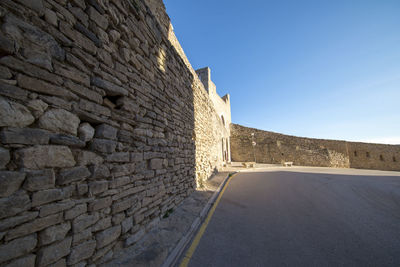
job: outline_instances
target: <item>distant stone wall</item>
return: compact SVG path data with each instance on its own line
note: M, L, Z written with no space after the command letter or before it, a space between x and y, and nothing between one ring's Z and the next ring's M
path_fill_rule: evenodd
M373 144L353 142L305 138L286 135L245 127L235 124L231 124L231 152L233 161L254 161L254 151L257 162L279 164L283 162L292 161L295 165L306 166L321 166L326 167L355 168L400 171L400 146L394 145ZM257 144L253 150L251 133L254 133L254 139Z
M222 165L221 139L223 126L204 87L191 67L173 32L161 1L123 0L104 1L100 0L1 0L0 6L0 266L82 266L102 263L112 258L114 252L124 246L132 245L170 209L174 207Z

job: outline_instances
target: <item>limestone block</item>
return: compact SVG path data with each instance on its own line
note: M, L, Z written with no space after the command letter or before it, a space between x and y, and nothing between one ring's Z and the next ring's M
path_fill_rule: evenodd
M65 210L69 209L75 205L75 204L73 201L69 200L63 200L65 201L60 201L55 203L51 203L40 207L40 211L39 215L40 217L44 217L53 214L58 213ZM66 194L65 191L64 194Z
M45 18L46 22L49 22L47 23L51 24L56 27L58 26L58 21L57 14L51 10L46 8L45 12L44 13Z
M65 185L70 183L83 180L91 175L91 174L87 167L83 166L78 166L80 167L75 167L67 169L60 171L59 175L57 178L57 184Z
M125 241L125 246L129 246L135 243L141 239L144 235L145 234L145 230L143 229L141 229L134 234L128 237Z
M51 136L50 141L51 144L63 145L73 147L85 147L85 142L81 140L76 137L71 135L59 134L55 134Z
M91 143L90 148L93 150L104 153L111 153L115 152L116 146L117 146L117 142L110 140L94 138Z
M0 63L4 64L10 68L26 74L33 77L39 77L44 80L50 82L60 85L64 82L62 78L47 71L34 65L18 59L14 57L10 56L7 56L0 59ZM25 77L30 78L26 76L24 77L20 77L24 83L24 81L31 81L33 80L25 80ZM20 84L18 86L22 87ZM43 89L38 89L41 90L45 90Z
M66 78L81 84L87 87L91 86L90 85L90 80L89 76L85 73L74 68L66 65L56 64L54 64L55 68L55 73L65 77Z
M42 146L38 145L37 146L16 150L16 159L19 164L23 167L31 169L42 169L48 167L52 168L55 167L63 168L66 167L71 167L75 165L75 161L71 152L69 148L65 146L45 145Z
M92 238L93 235L92 234L91 228L88 228L78 233L73 235L72 247L82 243L83 242Z
M116 214L113 215L112 220L113 225L116 225L121 223L125 218L125 213L123 212Z
M90 240L88 241L83 243L73 248L70 255L68 256L67 263L69 265L75 264L91 257L93 254L95 250L96 246L96 241L94 240Z
M65 220L70 220L76 218L78 216L87 212L87 204L84 203L76 205L74 208L73 208L69 210L65 211Z
M42 16L44 13L45 7L44 9L43 1L41 0L15 0L18 2L33 10L37 12L39 16Z
M132 197L134 198L123 199L125 200L119 201L117 202L112 205L112 212L113 214L118 213L122 211L126 210L132 207L132 206L136 201L136 197Z
M163 168L163 159L159 159L157 158L155 159L151 159L149 162L149 168L152 169L158 169L158 170Z
M88 123L85 122L85 123L80 124L78 131L79 137L82 141L87 142L91 140L92 140L93 137L95 132L94 128Z
M83 195L87 193L88 191L88 185L85 183L81 184L78 184L77 186L77 190L79 195Z
M134 173L135 169L135 163L128 163L130 164L117 165L113 167L111 173L115 176L113 177L118 177L128 175Z
M97 112L101 114L107 113L106 114L106 115L110 115L110 111L106 108L95 103L102 104L103 103L103 99L101 95L93 90L89 89L88 88L77 83L75 83L70 80L66 80L63 85L68 88L74 93L80 96L96 102L96 103L90 102L88 101L82 101L85 100L81 98L79 104L82 109L89 110L94 109L97 111L96 109L100 109L101 112ZM71 59L72 55L67 57ZM94 107L89 106L90 104ZM79 59L75 59L75 61L77 60ZM72 64L76 64L78 63L74 63Z
M106 217L104 218L99 220L96 224L92 226L92 232L97 232L103 230L112 226L111 219L111 217Z
M59 242L48 246L39 250L37 254L37 266L46 266L57 261L63 257L67 256L70 252L71 243L72 239L73 238L69 237Z
M130 160L130 156L129 152L114 152L106 157L106 161L111 162L129 162Z
M49 144L50 133L46 130L31 128L4 128L0 133L0 139L2 143L7 144L33 144L31 145L40 144Z
M111 96L128 95L128 91L124 88L120 86L114 84L108 81L104 80L99 77L95 77L91 79L91 84L96 86L106 91L107 94Z
M20 266L27 267L34 267L35 265L35 263L36 255L32 254L29 254L29 255L15 260L7 264L5 267L22 267Z
M125 177L116 178L111 181L110 180L109 187L112 188L117 188L119 187L127 184L130 183L131 180L129 176L125 176Z
M0 169L6 168L4 167L9 163L10 159L10 155L9 150L8 150L4 148L0 147Z
M122 110L128 111L134 113L138 112L140 106L131 99L127 97L122 97L118 99L117 102L116 102L119 107L121 107Z
M133 226L133 218L131 217L130 217L126 218L126 219L122 221L121 226L122 234L127 233Z
M8 68L3 66L0 66L0 78L3 79L10 79L12 76L12 74Z
M38 216L39 212L35 211L36 212L26 212L18 216L6 218L6 219L0 221L0 231L3 231L9 228L17 226L21 224L32 220Z
M99 214L97 213L95 213L90 215L86 214L83 214L77 217L73 220L72 228L74 233L78 233L82 231L88 227L96 223L99 219Z
M66 259L64 258L61 259L57 261L50 266L54 267L67 267L66 263Z
M38 79L32 78L28 76L22 74L18 74L17 79L18 85L22 88L28 89L28 90L32 91L49 95L57 96L71 100L74 99L78 99L78 97L74 94L68 90L64 89L64 88Z
M131 152L130 156L130 160L134 162L138 162L143 161L143 153L139 152Z
M0 127L8 126L13 127L18 127L22 128L29 125L33 123L35 119L34 118L29 110L24 106L18 103L11 101L9 101L2 97L0 97Z
M121 34L117 31L113 29L109 31L109 36L111 40L111 41L115 43L120 38Z
M103 165L92 165L94 166L90 166L89 168L92 174L91 178L96 179L104 178L108 178L111 176L110 171L107 166Z
M68 232L71 228L71 226L70 222L66 222L61 224L52 226L47 228L39 233L38 238L39 236L39 245L41 246L46 245L52 243L56 241L63 240Z
M103 159L102 157L93 152L84 150L74 150L73 153L75 157L77 164L77 165L81 166L86 165L97 165L102 164L104 160Z
M97 47L101 48L103 44L102 43L100 39L91 31L86 27L80 23L78 21L74 26L75 29L82 34L92 41Z
M97 181L89 183L89 190L91 194L91 195L95 195L103 192L107 190L109 182L107 181Z
M111 197L106 197L104 198L100 198L93 201L89 203L88 208L89 211L94 211L98 210L111 206L112 201Z
M79 118L75 115L65 110L61 109L53 109L45 112L39 119L38 125L42 128L55 132L69 133L73 135L77 135L77 129L80 122Z
M109 125L105 124L102 124L96 127L95 136L97 138L107 139L116 140L118 130L115 128Z
M87 11L90 18L91 19L100 27L105 30L107 29L108 25L108 20L105 16L101 15L96 9L94 9L91 5Z
M57 189L48 189L40 191L33 193L32 198L32 206L38 206L51 202L63 199L65 196L64 191L61 189L55 188Z
M0 219L12 216L29 209L31 206L31 201L29 196L25 191L21 190L19 191L18 191L6 198L1 198L0 201Z
M96 235L97 246L95 247L98 249L103 247L109 244L115 240L120 236L121 232L121 227L122 226L118 225L111 228L105 230L97 234Z
M90 26L89 25L88 19L88 15L83 11L85 8L74 7L70 7L69 9L80 22L86 27ZM85 2L83 1L82 1L83 3Z
M5 54L13 54L15 51L15 42L12 40L7 38L3 35L1 35L0 38L0 51Z
M91 54L95 56L97 49L93 42L92 42L86 37L79 32L75 30L73 30L69 23L62 21L60 21L59 26L60 31L73 41L74 39L74 43L79 47L85 50Z
M52 169L47 169L43 170L30 170L26 171L27 175L25 182L23 186L24 189L30 191L35 191L53 188L55 184L55 177L54 170Z
M30 63L48 70L51 72L53 71L52 60L51 56L47 53L37 51L29 50L24 50L23 52L23 56L27 59L25 60Z
M39 99L36 99L32 100L27 103L27 107L30 109L33 114L35 118L38 118L47 110L48 106L46 103Z
M34 220L21 225L11 230L6 234L5 239L6 240L11 240L21 236L24 236L44 229L48 227L62 222L63 220L63 213L58 213L60 214L56 214L41 218L37 218Z
M0 197L7 197L9 196L18 190L21 186L21 185L25 178L25 173L21 172L7 171L0 171Z
M37 238L36 234L34 234L22 238L16 239L3 245L0 245L0 263L22 256L29 253L31 251L36 247L37 242Z

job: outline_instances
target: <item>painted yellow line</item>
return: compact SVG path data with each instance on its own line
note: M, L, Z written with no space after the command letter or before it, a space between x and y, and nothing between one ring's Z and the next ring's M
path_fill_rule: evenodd
M206 219L201 226L199 231L196 235L191 245L187 251L180 265L180 267L187 267L190 261L190 260L194 253L208 225L208 224L212 217L214 212L215 212L217 206L218 206L219 202L227 187L232 178L236 175L236 173L229 177L217 199L211 209Z

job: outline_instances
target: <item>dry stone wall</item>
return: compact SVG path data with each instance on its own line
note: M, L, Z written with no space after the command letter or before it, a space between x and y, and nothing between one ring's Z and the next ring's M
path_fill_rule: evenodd
M400 164L398 160L400 156L400 145L394 145L373 144L365 143L315 139L298 137L280 134L246 127L235 124L231 124L231 152L233 161L252 161L256 158L257 162L278 164L290 161L296 165L305 166L313 166L372 169L400 171ZM255 147L252 146L252 133L254 133Z
M228 126L224 125L221 119L218 104L215 103L214 98L220 98L216 92L212 95L208 93L208 84L201 81L196 72L191 65L173 30L173 27L167 14L162 0L147 0L146 2L152 11L160 25L161 29L183 61L187 68L193 76L192 84L194 112L194 132L192 137L195 142L196 164L195 169L197 186L202 186L205 180L222 167L225 161L223 154L223 143L229 134L225 128L229 128L230 118L230 102L223 104L227 110L226 114L229 119ZM227 109L225 106L229 106Z
M220 146L221 135L219 130L222 125L204 88L191 67L173 33L161 1L123 0L1 0L0 5L0 245L0 266L82 266L99 264L111 259L116 250L133 244L168 211L194 190L199 181L208 178L221 164Z

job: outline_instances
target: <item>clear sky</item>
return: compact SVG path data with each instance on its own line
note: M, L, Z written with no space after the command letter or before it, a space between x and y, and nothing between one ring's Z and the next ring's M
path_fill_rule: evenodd
M195 69L207 66L211 67L211 76L221 96L227 93L231 94L232 121L242 125L292 135L318 138L400 144L400 0L312 0L250 0L246 1L228 0L164 0L176 34L188 58Z

